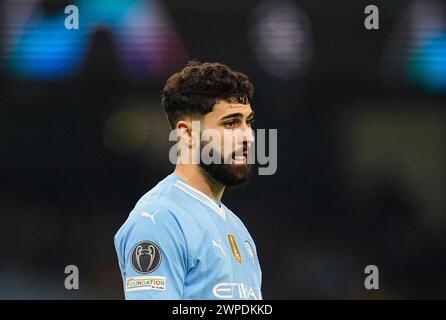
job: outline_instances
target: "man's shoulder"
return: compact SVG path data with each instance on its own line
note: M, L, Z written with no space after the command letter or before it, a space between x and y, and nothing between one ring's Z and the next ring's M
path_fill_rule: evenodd
M135 206L129 215L131 216L136 214L134 213L152 211L169 212L175 215L181 215L184 210L184 203L181 198L175 185L176 180L174 176L170 175L165 178L159 182L151 189L147 192L136 202Z
M173 176L169 176L161 181L138 200L125 221L118 231L115 236L116 241L127 238L132 234L143 234L149 232L166 235L170 234L183 235L186 240L194 242L201 241L207 232L209 219L205 219L209 213L200 206L196 199L183 191L178 185L178 180Z
M177 194L175 189L170 190L171 186L159 188L159 184L149 191L140 198L134 207L130 212L126 220L122 225L114 237L117 238L124 237L131 233L152 229L155 232L165 232L169 230L177 234L182 233L186 233L190 234L194 232L198 226L198 222L193 216L195 212L188 203L185 202L181 194Z
M178 217L182 215L181 208L171 199L161 194L150 197L144 197L139 200L128 216L121 229L131 229L135 224L150 225L156 225L160 227L167 225L174 225L179 222Z

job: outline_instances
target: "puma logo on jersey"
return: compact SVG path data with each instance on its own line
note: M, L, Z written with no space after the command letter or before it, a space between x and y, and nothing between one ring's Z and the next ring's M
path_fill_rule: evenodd
M220 238L219 243L218 243L214 240L212 240L212 244L220 249L224 255L225 257L226 255L226 254L222 245L222 242Z
M150 220L154 223L152 224L155 224L155 220L154 218L157 213L159 213L159 211L158 209L155 213L151 214L147 212L142 212L141 216L144 217L148 217L146 218L152 219Z

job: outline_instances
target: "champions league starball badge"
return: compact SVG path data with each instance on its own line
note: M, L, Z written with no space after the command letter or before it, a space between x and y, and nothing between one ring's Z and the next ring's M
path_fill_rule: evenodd
M156 270L159 266L161 262L162 257L161 256L161 252L158 246L154 243L150 241L143 241L138 243L133 250L131 259L132 261L132 265L133 269L139 273L147 274L152 272Z

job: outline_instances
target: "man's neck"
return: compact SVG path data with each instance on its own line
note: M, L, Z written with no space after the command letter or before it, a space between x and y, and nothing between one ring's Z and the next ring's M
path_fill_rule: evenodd
M195 164L177 164L173 173L185 181L189 185L198 190L202 192L214 200L221 201L225 186L215 180L204 172L199 165Z

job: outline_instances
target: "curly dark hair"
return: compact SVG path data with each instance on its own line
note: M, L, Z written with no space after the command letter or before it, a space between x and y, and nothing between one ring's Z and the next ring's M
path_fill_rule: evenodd
M185 116L201 116L211 112L213 107L217 102L222 100L230 102L235 101L246 104L252 99L254 91L253 85L245 74L231 70L229 67L221 63L202 62L194 60L188 62L186 66L180 71L174 74L167 80L162 92L162 105L167 115L168 120L172 128L175 128L177 122Z

